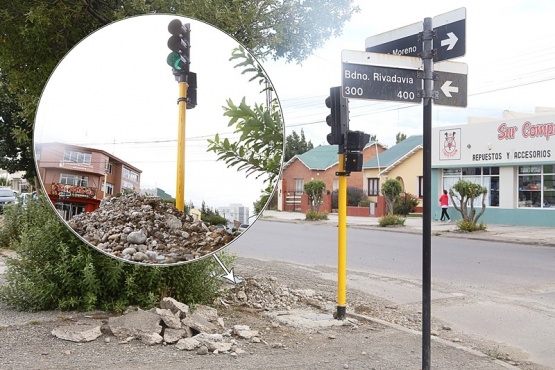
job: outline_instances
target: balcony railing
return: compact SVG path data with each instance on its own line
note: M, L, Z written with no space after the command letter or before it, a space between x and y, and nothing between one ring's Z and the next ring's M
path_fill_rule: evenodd
M96 192L98 189L90 187L80 186L68 185L57 183L52 183L51 190L51 195L57 195L61 198L77 197L78 198L87 198L92 199L96 198Z

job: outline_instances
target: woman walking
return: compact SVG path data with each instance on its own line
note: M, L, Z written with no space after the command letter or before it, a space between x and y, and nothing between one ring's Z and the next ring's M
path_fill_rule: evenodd
M447 212L449 200L447 193L448 194L447 190L443 190L443 194L441 195L439 199L440 205L442 209L440 220L444 222L444 217L447 218L447 224L451 221L449 216Z

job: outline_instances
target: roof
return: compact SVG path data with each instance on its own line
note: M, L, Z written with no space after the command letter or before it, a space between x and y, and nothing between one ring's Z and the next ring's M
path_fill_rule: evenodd
M326 170L338 164L338 145L321 145L310 150L302 154L296 155L287 162L284 166L285 169L287 167L296 160L300 160L309 170ZM375 144L382 145L382 144L375 142L369 142L365 148Z
M393 168L397 166L417 151L423 148L423 135L414 135L409 137L367 161L363 165L363 169L379 168L381 174L388 173Z
M338 163L338 145L327 145L325 146L319 146L312 149L307 152L301 154L294 157L301 161L306 167L312 170L325 170L333 166Z

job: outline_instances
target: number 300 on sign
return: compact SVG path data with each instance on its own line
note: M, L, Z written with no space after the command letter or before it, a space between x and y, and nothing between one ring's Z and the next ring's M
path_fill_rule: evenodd
M363 88L361 87L353 87L345 86L345 95L354 96L362 96L363 94Z

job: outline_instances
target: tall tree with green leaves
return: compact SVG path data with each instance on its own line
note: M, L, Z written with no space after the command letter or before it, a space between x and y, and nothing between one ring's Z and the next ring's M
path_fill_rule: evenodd
M314 148L314 146L311 141L307 141L303 130L301 129L300 136L294 129L291 134L287 135L286 140L284 156L283 161L287 162L296 155L304 153Z
M20 150L1 148L0 157L17 158L21 152L32 152L30 148L35 114L41 93L50 75L59 61L77 43L92 32L112 22L131 16L160 13L180 14L213 24L235 38L261 60L274 59L284 59L288 62L301 62L330 38L341 34L343 26L359 8L353 5L353 0L216 0L212 1L198 0L137 1L133 0L84 0L80 1L22 0L3 1L0 11L0 76L16 107L13 119L3 124L12 137L19 142ZM34 165L22 160L16 169L34 173ZM0 98L0 116L5 116L5 105L3 94Z

